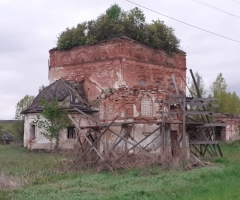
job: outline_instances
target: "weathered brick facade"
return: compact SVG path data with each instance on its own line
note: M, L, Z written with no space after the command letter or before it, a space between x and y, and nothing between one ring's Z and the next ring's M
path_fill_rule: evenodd
M101 92L109 88L113 88L117 89L123 85L130 88L137 85L146 83L146 86L153 85L151 86L160 85L165 86L166 89L172 83L171 74L175 75L177 83L180 89L185 91L185 86L184 81L186 78L186 56L184 52L180 51L171 55L168 55L164 52L159 50L155 50L140 44L126 37L120 37L108 41L100 42L94 45L77 47L70 50L50 50L49 81L51 83L60 78L63 78L69 80L85 80L85 89L90 102L98 99Z
M122 152L131 147L136 142L142 141L146 136L146 139L140 144L146 147L151 154L156 154L158 159L168 158L178 154L178 150L182 146L176 142L180 140L181 132L181 128L178 124L172 125L166 125L164 132L160 127L161 115L156 112L166 110L169 108L161 108L160 104L154 102L157 99L166 99L168 93L176 93L171 75L174 74L179 91L181 93L185 92L186 70L186 54L181 51L169 55L162 51L153 49L140 44L129 38L123 36L106 41L99 42L93 45L76 47L68 50L58 50L54 49L50 50L49 81L51 83L61 78L68 80L80 81L84 79L84 86L89 103L99 107L99 117L100 123L110 123L117 115L118 117L115 122L120 124L125 123L125 125L116 125L110 128L119 134L124 128L124 135L131 144L122 141L117 145L116 150ZM108 150L108 146L114 145L114 143L117 139L116 134L108 132L108 134L104 134L102 142L100 142L99 151L103 156ZM179 120L173 117L165 120ZM136 152L131 150L130 153ZM174 137L171 136L172 132Z

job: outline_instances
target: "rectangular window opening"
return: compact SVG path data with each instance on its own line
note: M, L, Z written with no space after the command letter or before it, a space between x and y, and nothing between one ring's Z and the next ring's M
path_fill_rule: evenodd
M67 139L75 139L76 138L75 127L68 127L67 131L68 129L67 134Z
M30 131L31 139L35 139L36 137L36 126L32 124L30 128Z

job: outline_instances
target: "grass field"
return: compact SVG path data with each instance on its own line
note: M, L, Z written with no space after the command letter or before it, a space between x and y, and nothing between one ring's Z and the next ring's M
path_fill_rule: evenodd
M6 146L0 145L0 199L44 200L51 199L117 199L121 200L128 199L161 199L165 200L172 199L187 200L200 199L219 200L223 199L230 200L240 199L240 141L230 144L221 144L225 158L218 158L214 160L214 166L205 167L187 171L168 170L164 169L160 166L147 167L143 169L120 170L113 173L109 172L102 173L88 172L83 173L71 172L61 172L58 161L61 157L61 155L50 153L33 153L18 145Z

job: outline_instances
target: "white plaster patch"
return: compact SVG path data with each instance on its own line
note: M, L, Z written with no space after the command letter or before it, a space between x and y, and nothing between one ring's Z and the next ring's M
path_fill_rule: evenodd
M117 71L118 82L117 80L114 84L114 88L118 89L120 87L118 86L123 86L123 85L127 86L125 81L123 79L122 73L118 72Z
M124 117L124 111L122 111L120 117Z
M138 113L135 103L133 106L133 115L134 117L138 117L139 115L139 111Z
M46 138L42 138L38 140L37 143L40 144L48 144L49 142L50 141Z

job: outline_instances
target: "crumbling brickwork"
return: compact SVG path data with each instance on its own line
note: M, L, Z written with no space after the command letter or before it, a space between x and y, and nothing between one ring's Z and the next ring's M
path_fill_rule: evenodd
M156 99L166 99L166 94L168 93L164 90L164 86L160 85L156 86L148 85L150 86L135 86L131 88L123 87L118 88L120 89L115 90L110 93L100 95L102 96L99 110L100 116L100 120L103 121L105 120L105 116L106 108L107 107L109 115L108 118L109 120L113 120L116 115L118 115L120 120L124 120L124 118L128 119L139 120L137 121L146 120L155 120L159 119L160 114L155 113L160 110L158 103L154 103Z
M240 117L239 115L227 114L223 114L215 118L216 122L225 123L228 125L224 128L217 130L220 132L216 133L221 137L220 139L227 141L233 141L239 139L240 139Z
M156 129L162 121L162 116L158 111L162 111L166 112L169 108L165 107L163 108L161 104L155 102L156 99L166 99L169 92L174 90L171 88L169 89L162 85L161 84L156 86L151 85L147 86L134 86L130 88L123 86L118 89L109 91L106 93L104 92L100 95L101 99L99 107L100 122L104 123L112 121L117 115L118 117L117 122L124 122L131 126L131 130L129 134L130 138L129 139L133 141L139 141L141 140ZM168 130L165 130L164 133L160 130L150 137L146 141L142 142L142 145L148 145L147 149L153 153L162 154L160 155L169 158L172 156L179 156L181 151L179 142L181 137L182 131L182 127L177 124L173 124L168 126ZM181 121L182 117L179 118L177 115L174 115L170 117L165 116L165 121ZM124 151L124 143L120 143L117 148L121 151ZM111 142L115 141L115 137L113 133L108 136ZM149 144L159 133L161 135L153 143ZM115 131L120 133L121 127L114 127ZM175 105L172 105L171 110L179 108Z
M138 43L126 37L120 37L108 41L100 42L94 45L77 47L70 50L50 50L49 79L50 83L61 78L69 80L85 80L85 88L89 101L95 101L98 99L101 92L109 88L118 88L124 85L128 87L132 87L140 84L151 85L155 86L161 84L167 87L172 83L171 74L174 74L178 85L181 90L185 90L185 86L184 82L186 78L186 56L184 52L174 53L171 56L162 51L152 49Z

